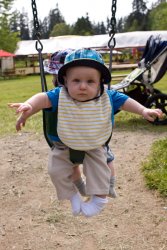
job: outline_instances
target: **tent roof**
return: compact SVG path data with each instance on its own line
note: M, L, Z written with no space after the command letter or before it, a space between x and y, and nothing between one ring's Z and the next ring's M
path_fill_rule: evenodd
M9 52L2 50L0 50L0 57L14 57L16 55Z
M67 49L67 48L76 49L85 47L104 49L104 48L108 48L109 35L105 33L105 35L83 36L77 36L73 35L65 36L52 37L48 39L45 39L41 40L43 47L42 53L45 54L51 54L58 50ZM156 36L159 35L162 39L163 40L167 40L167 31L135 31L137 32L133 32L119 33L115 34L116 44L115 49L145 47L148 38L152 35ZM30 40L26 41L21 41L18 43L18 47L15 52L16 56L19 55L34 55L38 54L38 53L35 47L35 42L37 42L33 40Z

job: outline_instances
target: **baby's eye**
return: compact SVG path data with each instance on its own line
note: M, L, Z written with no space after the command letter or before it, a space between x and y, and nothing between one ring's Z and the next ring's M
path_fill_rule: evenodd
M94 81L91 79L87 81L89 84L93 83Z
M77 79L73 79L73 82L77 82L76 83L80 82L80 80L76 78Z

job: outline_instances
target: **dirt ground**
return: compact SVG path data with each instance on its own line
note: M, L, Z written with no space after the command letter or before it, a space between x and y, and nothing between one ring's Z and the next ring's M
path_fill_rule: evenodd
M120 132L115 130L112 140L112 148L116 158L115 163L117 170L117 191L120 196L116 199L110 199L104 211L98 216L91 218L86 218L82 216L76 217L72 216L69 202L59 202L56 197L56 193L47 172L48 147L42 135L27 133L17 134L16 136L0 138L0 181L1 185L0 194L0 250L77 250L81 249L88 250L163 250L167 249L167 210L163 207L167 207L167 200L163 200L154 192L147 190L140 168L141 162L146 158L149 153L150 147L153 142L158 139L167 136L167 132L162 134L147 132Z

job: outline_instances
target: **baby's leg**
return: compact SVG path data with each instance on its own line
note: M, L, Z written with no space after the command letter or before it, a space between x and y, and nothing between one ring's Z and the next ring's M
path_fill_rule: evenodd
M116 198L117 196L116 190L115 189L115 185L116 179L114 166L113 161L109 162L108 161L108 165L111 171L110 183L109 192L109 196L113 198Z
M51 150L49 158L49 161L48 172L55 187L57 192L57 196L59 200L63 200L66 199L71 201L72 209L74 215L76 215L80 213L81 205L81 198L79 194L76 189L76 188L71 179L71 177L73 173L73 168L74 166L72 162L70 161L69 156L69 150L66 146L64 149L60 149L55 147L55 148Z
M88 217L96 215L101 212L105 205L108 201L106 197L108 195L109 191L109 185L111 172L107 164L106 159L105 153L103 148L100 148L86 152L83 164L83 170L86 177L86 193L91 196L91 198L89 202L85 202L81 204L81 209L83 214Z
M114 159L114 155L111 150L109 146L108 145L106 146L105 144L104 149L106 153L107 161L107 163L111 171L110 185L109 192L109 196L113 198L116 198L117 196L117 194L115 190L116 175L114 165L113 163Z
M83 162L83 172L86 177L86 193L89 195L98 195L102 196L104 195L108 195L109 191L109 183L110 179L111 171L107 164L106 159L105 153L103 148L101 146L100 148L92 150L87 151Z
M86 189L85 191L86 186L84 181L81 175L80 167L79 165L74 167L73 168L72 180L75 185L82 196L86 196Z

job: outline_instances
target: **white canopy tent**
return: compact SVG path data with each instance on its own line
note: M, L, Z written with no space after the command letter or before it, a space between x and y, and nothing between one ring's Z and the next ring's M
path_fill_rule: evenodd
M52 37L48 39L42 39L41 41L43 45L43 48L42 53L45 54L50 54L58 50L66 49L69 48L76 49L85 47L104 49L104 48L108 48L109 35L105 33L105 35L83 36L78 36L72 35L66 36ZM156 36L159 35L162 39L163 40L167 40L167 31L135 31L137 32L133 32L119 33L115 34L116 44L115 49L117 49L143 47L145 46L148 38L152 35ZM35 47L35 40L30 40L26 41L20 41L16 50L15 53L16 56L27 55L35 55L38 53Z

